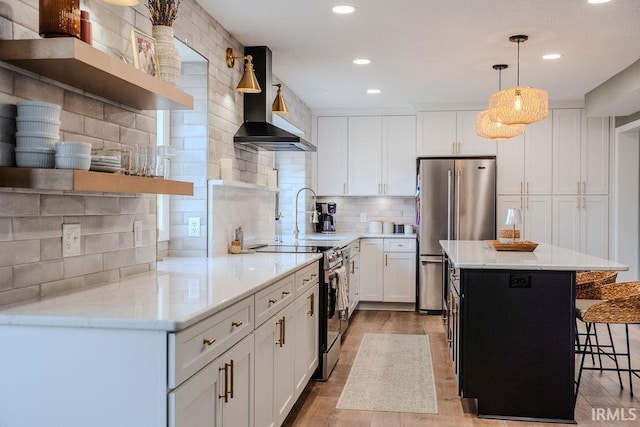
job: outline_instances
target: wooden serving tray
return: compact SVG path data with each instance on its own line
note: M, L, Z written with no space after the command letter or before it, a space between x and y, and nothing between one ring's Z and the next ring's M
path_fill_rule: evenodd
M534 242L523 240L517 241L514 243L502 243L497 240L484 240L497 251L513 251L532 252L537 248L538 244Z

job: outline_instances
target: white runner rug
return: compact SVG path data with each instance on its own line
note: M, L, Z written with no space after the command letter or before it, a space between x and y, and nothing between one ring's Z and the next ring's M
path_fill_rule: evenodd
M437 413L437 402L429 341L429 337L425 335L379 334L365 333L348 378L337 405L338 409L368 410L377 411L423 413Z

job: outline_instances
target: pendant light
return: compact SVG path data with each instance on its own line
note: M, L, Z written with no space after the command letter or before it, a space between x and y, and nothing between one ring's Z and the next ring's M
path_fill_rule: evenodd
M284 100L281 89L282 85L281 82L277 84L273 84L273 86L278 87L277 91L276 96L272 105L272 112L278 114L288 114L288 109Z
M233 48L226 48L226 63L229 68L233 68L235 64L235 59L242 59L246 60L244 73L240 81L237 86L236 91L243 93L258 93L262 92L254 72L252 61L253 57L251 55L241 56L235 56Z
M491 120L495 122L500 122L507 125L526 124L532 123L546 118L548 114L548 96L546 91L539 89L521 86L519 80L519 45L528 39L527 35L515 35L508 38L510 41L518 44L517 86L495 93L490 97L488 113Z
M495 140L502 140L514 137L523 134L525 130L525 125L507 125L500 122L495 122L490 119L487 109L476 115L475 126L476 133L478 136ZM508 68L508 64L495 64L492 68L499 71L499 92L501 89L501 70Z
M134 6L138 4L140 0L100 0L104 3L120 6Z

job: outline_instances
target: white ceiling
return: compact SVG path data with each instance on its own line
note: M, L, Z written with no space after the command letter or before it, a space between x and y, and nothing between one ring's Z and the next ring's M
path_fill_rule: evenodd
M526 34L530 40L520 45L520 84L548 90L550 106L582 106L586 93L640 58L640 0L613 0L607 4L592 5L582 0L346 0L197 0L201 5L245 46L268 45L273 53L273 72L312 109L399 109L422 110L438 108L485 108L488 96L498 88L498 72L492 69L492 64L505 63L511 66L502 72L502 88L516 85L517 44L508 41L509 35ZM331 7L337 4L349 4L357 7L355 14L339 16L331 13ZM366 66L355 66L351 61L357 57L367 57L373 62ZM561 53L563 57L556 61L543 60L541 55L551 52ZM382 88L382 94L374 96L364 93L370 87Z

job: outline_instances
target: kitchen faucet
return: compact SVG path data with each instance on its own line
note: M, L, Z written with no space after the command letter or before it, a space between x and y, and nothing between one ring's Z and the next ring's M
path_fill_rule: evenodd
M313 193L314 201L314 206L317 199L317 195L313 189L308 187L304 187L297 191L295 200L294 219L294 241L297 242L299 233L298 222L298 198L300 193L304 190L308 190ZM317 210L313 211L312 223L316 224L319 222Z

